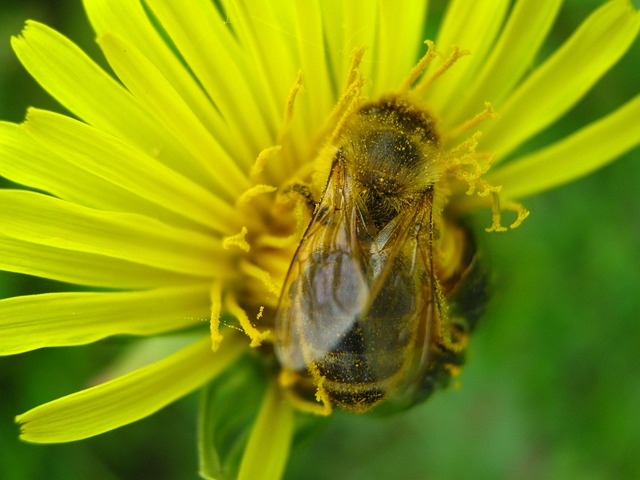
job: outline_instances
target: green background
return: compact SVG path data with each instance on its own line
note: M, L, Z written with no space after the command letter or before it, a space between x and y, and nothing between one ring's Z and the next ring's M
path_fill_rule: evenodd
M583 479L640 478L640 365L638 361L640 342L640 153L637 149L593 175L525 201L532 214L519 229L505 234L486 234L481 229L489 220L483 215L476 219L479 242L490 261L495 290L488 310L471 342L468 364L462 374L460 388L439 392L424 404L408 412L387 418L339 414L309 443L294 452L286 479L327 479L396 478L409 479ZM31 445L20 442L13 417L41 403L78 390L123 349L122 341L114 339L83 347L44 350L0 359L0 478L9 480L52 479L197 479L195 394L140 422L86 441L59 445ZM20 122L28 105L61 110L26 74L10 51L9 36L19 33L27 17L55 26L96 58L100 57L79 0L39 1L3 0L0 10L0 118ZM623 104L640 90L640 41L571 114L526 148L567 133ZM565 3L546 50L561 42L600 1L573 0ZM0 274L0 297L60 289L59 285L25 276ZM442 12L442 1L432 3L433 19Z

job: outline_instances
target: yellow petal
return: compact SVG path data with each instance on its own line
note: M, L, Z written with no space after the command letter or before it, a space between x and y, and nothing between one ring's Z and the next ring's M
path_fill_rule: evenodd
M118 289L142 289L193 283L193 277L118 259L79 251L67 250L7 237L0 232L0 269L8 271L82 285Z
M627 0L607 2L591 15L562 47L558 50L522 84L499 111L499 118L486 124L480 142L480 147L496 153L498 159L503 158L523 142L558 118L576 103L593 85L626 51L633 42L640 27L640 13L635 11Z
M514 5L507 22L496 44L492 48L476 76L465 85L457 102L451 102L447 107L444 118L445 125L451 127L456 126L471 118L483 109L485 102L490 102L496 109L501 106L505 98L530 67L550 29L562 4L562 0L519 0ZM477 55L472 50L472 58Z
M193 157L177 142L171 131L162 128L155 118L142 108L132 95L81 51L78 47L56 31L40 23L28 21L20 37L12 38L12 46L20 61L41 86L45 89L63 105L83 120L99 129L128 140L146 153L155 156L168 166L194 180L201 181L206 178L206 173Z
M302 117L301 124L306 126L305 137L309 138L317 128L321 119L328 114L334 106L337 96L331 85L324 43L325 30L322 21L322 5L316 0L296 0L294 4L295 8L295 40L300 58L298 67L302 70L305 91L313 94L303 96L305 101L296 103L297 111Z
M232 25L239 44L246 53L248 63L252 68L250 74L256 76L258 81L264 83L267 87L263 101L274 106L278 110L282 111L290 89L296 81L299 64L294 47L293 9L289 3L259 0L227 2L227 8L228 21Z
M293 434L293 415L292 406L282 397L280 388L274 382L269 388L265 397L257 419L250 434L249 441L242 458L238 480L279 480L283 474L286 463Z
M211 132L222 132L226 130L227 124L190 72L171 50L168 45L151 23L140 2L125 0L85 0L84 5L95 32L100 36L106 33L113 33L141 50L174 88L203 125L207 125ZM190 11L196 18L203 13L199 10L194 12L193 6L181 2L175 12ZM227 148L234 145L236 153L243 146L236 144L227 144ZM220 108L219 97L213 96L216 100L216 106ZM222 136L218 139L223 141L228 137ZM202 36L198 44L202 47ZM209 26L217 24L212 21ZM210 9L215 8L210 3ZM195 78L202 79L196 74ZM192 30L190 35L195 36Z
M331 80L335 87L337 92L343 88L347 78L347 74L351 60L351 49L364 47L364 45L355 46L351 45L345 48L345 38L347 34L340 12L346 2L339 0L323 0L321 3L321 10L323 17L323 25L326 26L324 30L328 66L329 70L332 74Z
M640 144L640 130L637 123L640 118L640 94L635 98L602 119L593 123L564 139L504 166L488 176L487 180L494 185L502 185L501 195L509 199L523 198L574 180L599 168Z
M215 183L220 193L226 192L229 198L234 199L249 186L248 178L232 157L220 145L216 139L209 133L168 81L146 57L143 53L134 46L111 34L105 34L98 40L101 47L118 76L139 101L156 117L156 121L172 132L198 161L201 167ZM224 135L226 131L219 134Z
M10 355L45 347L79 345L93 342L108 336L121 334L136 335L152 335L179 329L199 322L209 316L208 285L194 285L133 292L82 292L56 293L16 297L0 300L0 355Z
M61 157L45 148L20 126L12 123L0 122L0 175L17 183L50 193L58 197L85 206L105 210L146 214L171 223L179 222L181 218L142 199L138 196L119 187L87 171L81 166L70 163L67 158Z
M166 209L179 216L185 217L203 227L227 234L237 228L237 213L232 206L215 196L205 189L131 146L97 129L65 116L41 110L30 109L25 127L32 137L69 162L81 169L86 170L107 181L156 205L155 211L148 209L153 216L157 216L156 211Z
M209 97L213 99L226 125L224 129L216 128L214 123L206 122L211 132L229 131L228 138L218 138L242 164L249 165L261 149L274 142L276 131L273 127L281 122L283 105L271 103L263 82L253 74L252 66L247 60L248 52L240 47L232 32L234 26L218 12L214 3L208 0L186 0L179 2L163 0L151 0L146 3L156 16ZM251 119L251 135L247 135L247 119ZM123 3L132 3L127 0L119 0ZM100 0L110 4L110 0ZM132 40L133 45L140 45Z
M141 215L98 211L33 192L14 190L0 190L0 222L3 226L3 234L20 240L59 248L103 255L181 273L210 278L221 271L222 247L215 244L210 236L183 229L178 229Z
M40 443L57 443L79 440L106 432L148 416L192 391L222 372L242 351L242 343L231 335L214 356L211 351L208 336L164 359L115 379L42 405L16 417L21 427L21 438L27 442Z
M436 46L445 56L453 45L468 51L472 54L462 58L438 81L432 84L425 93L430 108L442 118L448 118L448 110L452 103L461 101L466 84L473 81L476 71L482 66L489 49L493 44L495 37L501 26L509 4L508 0L477 0L470 2L466 0L455 0L450 2L436 42ZM437 66L435 62L431 70Z
M375 57L373 61L372 82L374 96L390 91L395 91L418 60L420 50L423 46L424 36L423 29L427 19L427 0L383 0L379 2L380 18L379 26L375 43ZM333 30L332 26L328 26L327 30Z

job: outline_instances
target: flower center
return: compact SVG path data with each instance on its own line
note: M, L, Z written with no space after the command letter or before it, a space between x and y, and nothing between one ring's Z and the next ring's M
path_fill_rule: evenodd
M428 75L424 74L429 64L437 55L431 42L426 42L429 49L397 91L367 103L360 92L365 82L358 70L364 49L355 52L344 91L304 154L296 147L301 141L288 134L288 126L294 116L296 99L302 85L301 75L292 89L285 111L285 119L278 145L267 148L259 155L251 172L253 186L237 200L238 209L251 227L225 239L225 245L237 258L237 280L225 306L240 322L242 328L252 339L252 345L259 345L268 334L261 335L248 317L255 316L262 331L272 329L284 280L296 251L322 197L329 177L337 159L352 156L353 178L363 189L366 209L377 212L371 225L380 231L404 208L411 204L411 194L433 187L432 211L437 233L439 267L446 278L464 254L464 238L452 217L456 202L450 201L466 194L491 199L493 222L490 230L506 230L500 224L499 188L487 184L482 178L492 163L492 155L475 151L480 132L464 137L481 122L494 116L490 107L459 127L443 134L437 131L437 122L421 99L421 93L466 53L456 50ZM514 227L524 219L527 210L520 209ZM414 162L417 157L425 161Z

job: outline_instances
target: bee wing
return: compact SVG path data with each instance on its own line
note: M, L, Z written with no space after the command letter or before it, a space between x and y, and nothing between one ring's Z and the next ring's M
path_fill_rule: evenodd
M365 309L369 296L369 288L363 261L368 252L363 250L356 236L358 232L363 232L362 219L353 208L351 180L342 163L338 161L332 170L323 196L296 252L285 281L276 317L276 351L281 363L290 370L301 371L310 363L320 358L333 349L338 339L351 329L359 313Z
M410 396L415 388L419 388L428 366L431 340L439 335L440 314L441 310L433 257L434 231L432 206L433 192L429 189L419 196L415 204L409 205L377 235L371 246L366 282L370 285L368 303L361 314L363 335L367 340L367 351L380 353L369 357L370 369L378 379L386 379L389 390Z
M342 379L350 384L371 385L370 390L377 389L386 393L398 392L393 396L406 403L417 395L427 374L431 341L440 335L440 310L437 281L433 261L433 239L432 190L427 190L379 232L374 229L373 212L368 211L360 194L353 191L350 176L339 161L333 169L322 199L294 257L284 285L276 318L276 350L281 364L288 369L301 372L313 363L337 380Z

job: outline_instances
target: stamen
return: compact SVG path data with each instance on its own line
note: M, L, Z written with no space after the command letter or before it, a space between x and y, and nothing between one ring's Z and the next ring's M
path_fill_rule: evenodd
M451 150L446 154L448 166L445 168L445 172L468 184L467 196L476 193L482 197L486 196L493 191L499 191L499 188L494 187L481 178L489 169L493 162L494 158L493 154L486 152L479 153L475 151L481 132L476 132L459 145Z
M211 308L210 324L211 346L213 352L217 351L224 337L220 332L220 321L222 305L222 299L221 284L220 280L214 280L211 286L210 292Z
M503 208L510 211L514 211L517 213L517 217L515 221L509 226L510 229L514 229L520 226L521 223L530 215L530 211L523 205L517 202L508 202Z
M492 225L484 230L488 232L500 232L507 231L507 229L501 225L501 214L503 210L512 211L516 213L517 217L515 221L509 225L509 229L514 229L519 227L526 218L530 215L530 211L520 203L514 201L510 201L501 204L500 193L501 187L490 187L486 191L477 193L479 197L485 197L491 195Z
M230 291L225 297L225 305L230 314L235 317L246 335L251 339L250 347L255 348L261 346L263 341L271 339L271 332L268 330L261 332L252 325L246 312L238 304L233 294Z
M306 162L301 164L295 172L291 174L291 180L302 179L308 178L315 170L314 162Z
M341 136L346 122L350 115L356 111L359 104L359 94L364 83L364 80L353 84L344 94L343 98L345 100L344 104L338 103L335 107L341 107L342 112L335 112L340 114L335 123L335 126L329 138L329 145L335 145L337 141Z
M324 416L329 416L332 412L332 408L330 402L329 396L325 389L323 384L324 382L324 377L321 377L317 384L317 389L315 397L317 401L322 404L322 410L321 414Z
M500 195L501 187L491 185L481 177L489 170L495 159L495 155L489 152L475 152L481 132L476 132L446 154L448 164L444 172L468 184L467 196L475 194L482 198L491 196L492 225L485 230L489 232L499 232L508 230L501 225L501 210L511 210L517 212L517 219L510 225L511 229L516 228L526 219L529 213L525 207L518 203L510 202L502 207L500 203ZM456 128L449 134L449 138L456 138L465 132L475 128L478 124L487 119L497 117L489 103L485 103L485 109L474 117Z
M462 134L466 132L471 130L484 121L490 119L497 118L498 115L494 112L490 103L485 101L485 109L469 120L465 122L457 127L453 128L452 131L448 133L446 139L442 139L445 144L447 140L459 137Z
M366 81L360 78L349 84L343 94L334 107L328 118L326 123L322 130L321 138L325 138L327 130L332 132L329 136L329 143L333 143L340 133L340 129L337 125L343 125L345 118L349 116L352 112L356 110L361 90Z
M264 234L257 238L254 243L256 247L264 248L268 248L283 249L290 246L294 243L299 241L299 239L297 240L291 235L280 236L268 234Z
M447 154L449 156L453 159L455 159L451 162L457 165L471 163L473 162L465 162L461 159L465 159L471 157L475 158L476 154L475 150L478 144L479 139L481 135L481 132L477 132L472 135L468 137L460 144L450 150Z
M417 93L426 89L458 60L462 57L470 54L470 51L460 51L458 47L454 46L452 54L440 65L435 70L432 74L424 77L413 87L413 92Z
M254 278L262 282L267 289L267 291L273 294L277 297L279 297L282 287L272 280L270 274L256 265L245 260L240 262L240 268L242 272L249 276Z
M354 50L352 54L352 61L349 70L346 83L346 88L355 83L358 77L359 73L359 69L365 52L366 52L367 47L363 47Z
M296 409L296 410L321 416L328 416L331 412L331 407L328 401L328 395L322 400L322 404L314 403L304 399L297 395L292 388L300 379L300 375L287 369L281 369L278 379L280 386L284 389L287 399Z
M283 123L279 137L282 140L286 135L294 113L295 102L298 94L301 90L303 86L303 74L300 69L298 72L296 81L293 86L289 94L286 105L284 115Z
M329 395L324 387L325 378L320 372L318 368L315 363L310 363L307 367L313 378L316 386L316 392L315 397L318 402L322 404L322 407L320 411L321 415L327 416L332 413L332 409Z
M282 147L279 145L275 145L264 149L260 152L255 162L250 171L250 179L255 181L258 176L261 175L264 170L267 161L281 151Z
M439 52L436 51L434 43L429 39L424 42L427 46L427 52L413 68L408 76L401 85L398 91L399 95L407 93L411 88L411 87L426 70L433 59L437 56L439 56Z
M246 234L248 233L248 229L243 225L241 232L234 235L223 238L223 248L227 250L233 247L236 247L245 252L249 252L251 248L249 244L245 239Z
M501 215L500 198L498 192L494 191L495 192L491 192L492 198L492 225L484 230L490 232L500 232L508 230L501 225Z
M336 125L350 113L355 109L354 102L357 106L361 90L365 83L364 79L359 75L359 67L366 48L361 48L354 51L350 68L344 91L329 115L324 125L319 131L318 139L324 143L327 136L330 136L330 143L336 136Z
M251 187L247 190L240 196L236 202L236 206L239 208L247 205L250 201L259 196L267 193L271 193L277 191L277 187L269 185L263 184L259 184Z
M336 144L341 137L346 121L352 113L357 110L361 97L362 88L366 83L359 73L358 69L365 50L362 48L354 52L352 63L345 88L342 95L327 118L326 122L320 130L315 141L320 147L313 163L314 172L312 178L314 185L321 189L329 173L333 159L337 150Z

